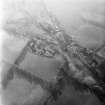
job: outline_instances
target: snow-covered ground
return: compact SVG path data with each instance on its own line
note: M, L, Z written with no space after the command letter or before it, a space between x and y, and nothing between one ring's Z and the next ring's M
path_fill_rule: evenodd
M47 6L52 13L57 16L58 19L63 26L67 33L73 36L77 42L83 46L91 48L92 47L100 46L105 40L105 24L104 26L105 19L105 15L104 11L105 7L105 0L78 0L78 3L76 0L72 1L68 0L45 0ZM29 101L36 99L36 102L45 94L42 88L38 85L34 85L34 86L27 82L26 80L15 77L10 83L5 91L2 91L3 100L5 104L6 105L17 105L21 103L25 101ZM3 8L5 12L4 19L4 24L7 19L13 20L17 20L21 18L24 18L23 12L26 11L25 15L27 19L31 18L26 16L29 15L29 14L34 17L36 18L39 13L39 11L42 11L42 8L40 8L35 4L35 0L4 0L4 8ZM52 79L53 76L57 74L55 68L58 67L59 61L60 60L53 61L55 60L44 60L41 58L35 57L35 58L31 55L27 55L26 59L22 62L21 67L27 69L28 68L33 72L35 68L37 69L34 73L39 75L40 76L45 79ZM4 32L2 35L3 39L2 50L2 60L3 60L10 63L10 64L15 63L14 62L19 55L22 49L25 45L27 41L10 36L9 34ZM59 104L61 105L61 103L65 105L65 99L68 103L66 104L72 103L72 105L76 105L80 103L85 105L84 102L85 104L86 99L88 99L88 103L86 105L91 105L95 104L100 105L99 101L93 96L87 96L89 95L84 96L77 93L71 88L70 88L66 90L65 91L64 96L61 97L57 105ZM10 65L8 67L5 63L4 71L8 71L10 67ZM29 31L35 33L35 29L30 27L31 31ZM20 103L16 104L16 102Z

